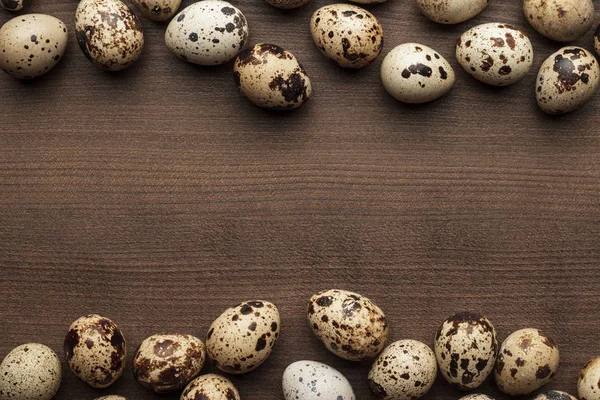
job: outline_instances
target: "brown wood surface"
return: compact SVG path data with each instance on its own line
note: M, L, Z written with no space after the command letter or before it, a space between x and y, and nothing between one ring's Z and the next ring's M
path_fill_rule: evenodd
M45 342L62 355L62 341L71 321L92 311L111 317L121 326L128 340L130 355L142 339L157 332L180 331L204 337L210 322L229 306L255 297L275 302L282 312L282 335L270 359L255 373L232 378L246 400L281 399L280 377L286 365L301 358L323 361L339 369L351 380L359 399L372 399L365 381L369 363L347 363L327 352L309 330L304 310L311 293L335 287L357 291L379 303L390 319L393 340L410 337L430 344L441 321L457 310L484 312L496 325L501 340L516 329L531 326L547 330L561 345L562 367L550 387L575 392L579 367L600 352L600 274L600 97L571 116L549 117L537 109L534 96L534 78L543 59L560 47L536 34L524 21L519 0L496 0L477 18L455 27L437 26L421 16L412 0L393 0L371 8L383 24L386 35L385 53L402 42L416 41L433 47L450 60L458 75L453 92L435 103L418 107L402 105L385 94L378 77L381 59L362 71L344 71L327 61L312 43L308 28L310 14L327 1L317 0L296 11L280 12L260 0L233 0L249 18L252 42L273 42L293 52L305 66L315 86L314 98L299 111L281 115L257 109L238 94L231 78L232 65L202 69L175 58L163 45L164 26L145 20L147 46L141 60L129 70L113 75L93 67L79 51L73 34L76 0L33 0L26 11L49 13L63 19L71 29L68 54L55 70L34 82L18 82L0 73L0 358L19 343ZM529 33L536 50L534 70L518 85L501 89L488 87L467 76L453 58L454 45L462 30L483 22L509 22ZM133 399L159 399L138 387L128 369L114 386L104 391L92 390L67 371L58 399L92 399L102 394L121 394ZM462 395L440 379L425 399L458 399ZM482 390L503 399L489 382ZM591 48L591 31L578 44ZM13 16L0 10L0 24Z

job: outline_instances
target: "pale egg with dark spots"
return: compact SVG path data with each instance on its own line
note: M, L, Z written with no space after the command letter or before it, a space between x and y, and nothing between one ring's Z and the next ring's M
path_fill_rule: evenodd
M182 393L180 400L240 400L240 396L238 390L231 381L223 376L215 374L209 374L200 376L191 382Z
M417 0L420 10L426 17L435 22L443 24L457 24L468 20L474 17L483 11L489 3L489 0Z
M24 0L0 0L0 6L1 6L5 9L11 11L18 11L22 9L24 5Z
M181 0L132 0L133 3L145 17L154 21L165 21L172 17L178 10L181 4Z
M574 396L573 396L568 393L562 391L552 390L545 393L540 394L532 399L535 400L579 400Z
M107 395L109 396L105 396L98 398L94 399L96 400L127 400L126 398L121 396L115 395Z
M291 364L285 369L282 380L283 391L285 400L355 400L356 398L351 385L347 379L337 370L325 364L314 361L303 360L295 362Z
M533 28L541 34L553 40L561 42L567 42L575 40L581 37L592 27L594 19L594 6L592 0L524 0L523 7L525 16Z
M487 395L483 394L470 394L468 395L463 397L458 400L494 400L493 398Z
M578 385L578 393L581 400L600 400L600 357L597 357L586 364L579 374Z

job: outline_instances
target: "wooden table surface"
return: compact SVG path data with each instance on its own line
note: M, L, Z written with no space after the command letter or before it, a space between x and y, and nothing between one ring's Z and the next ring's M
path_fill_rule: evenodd
M164 26L144 20L147 46L138 64L116 75L92 67L79 50L73 32L76 0L33 0L27 10L52 14L64 20L71 30L67 55L54 71L32 82L20 82L0 73L0 358L15 346L28 342L44 342L62 355L62 342L70 322L93 311L114 319L124 331L131 354L144 337L166 331L188 332L204 338L209 324L228 307L247 299L265 299L276 303L282 315L282 334L270 359L254 373L232 378L246 400L282 399L280 376L289 363L302 359L320 360L339 369L350 379L359 399L373 399L365 380L370 363L347 363L327 352L309 330L305 313L306 301L315 292L331 288L351 289L371 298L388 314L392 340L415 338L431 345L440 322L457 310L479 311L492 319L502 340L515 329L531 326L547 330L561 345L562 367L550 387L575 392L579 368L590 358L600 354L600 133L600 96L577 113L561 117L546 116L535 105L534 80L541 61L560 47L536 34L526 23L518 0L494 0L483 14L459 26L439 26L422 17L413 1L395 0L369 8L381 19L386 35L385 53L400 43L414 41L434 47L451 62L457 73L457 85L447 97L423 107L399 104L384 92L379 79L380 60L360 71L341 70L323 57L311 41L308 24L312 11L328 2L316 0L296 11L282 12L259 0L235 0L250 22L251 42L273 42L293 52L305 66L315 86L314 97L299 111L280 114L259 110L238 94L232 79L232 65L204 69L178 60L163 45ZM521 83L504 89L488 87L469 77L454 60L454 44L462 31L484 22L507 22L525 29L535 46L535 67ZM67 370L57 399L92 399L102 394L120 394L133 399L178 399L177 395L156 397L136 386L129 369L109 390L99 391L87 387ZM462 395L440 379L425 399L457 399ZM591 48L591 31L576 43ZM489 381L482 390L503 399ZM0 24L13 15L0 10Z

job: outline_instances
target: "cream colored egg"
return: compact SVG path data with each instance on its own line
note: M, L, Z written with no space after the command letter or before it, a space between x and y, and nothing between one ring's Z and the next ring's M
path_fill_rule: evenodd
M413 43L406 43L395 48L387 54L383 61L381 68L381 78L386 91L397 100L408 103L423 103L431 101L443 96L451 90L455 82L455 74L453 69L447 61L438 52L424 45Z
M68 42L68 33L66 25L60 20L52 16L41 14L27 14L12 19L4 24L0 29L0 68L11 76L20 79L31 79L47 73L63 58Z
M501 346L495 368L495 380L498 387L506 394L513 396L521 396L528 395L545 385L555 374L559 365L559 350L554 340L540 330L528 328L517 331L508 336Z
M145 17L155 21L165 21L172 17L178 10L181 4L181 0L132 0L133 3Z
M590 51L577 47L566 47L551 55L542 65L536 81L536 95L537 103L544 112L551 114L561 114L573 111L581 107L592 98L600 83L600 68L596 59Z
M524 13L531 26L542 35L559 42L567 42L575 40L583 36L592 26L594 18L594 6L592 0L524 0L523 7Z
M308 3L311 0L264 0L268 3L275 7L283 9L292 9L300 7Z
M489 0L416 0L422 13L428 18L435 22L443 24L457 24L468 20L474 17L485 9L489 3Z
M196 400L200 399L205 400L240 400L240 396L238 391L232 382L223 376L214 374L207 374L197 378L188 385L181 395L180 400Z
M314 42L324 55L336 62L340 66L348 68L362 68L373 62L379 55L383 47L383 30L381 25L374 15L362 8L347 4L332 4L320 8L313 14L310 24L312 37Z
M600 55L600 25L599 25L596 30L594 34L594 48L596 52L596 53Z
M0 6L10 11L18 11L22 9L24 5L24 0L0 0Z
M282 386L285 400L357 400L350 383L340 372L325 364L313 361L304 360L295 362L291 364L285 369L282 380Z
M578 400L577 398L565 392L553 390L540 394L533 399L534 400Z
M578 381L578 393L581 400L600 400L600 357L597 357L586 364L580 373Z
M471 394L461 398L460 400L494 400L493 398L488 396L484 394Z

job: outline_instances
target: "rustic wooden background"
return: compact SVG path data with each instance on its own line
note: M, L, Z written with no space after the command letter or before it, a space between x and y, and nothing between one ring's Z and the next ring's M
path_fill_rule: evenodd
M130 356L143 337L162 331L190 332L204 338L209 324L227 307L255 297L276 302L284 318L282 335L270 359L257 372L233 378L245 400L281 399L280 377L287 364L300 359L320 360L340 369L351 381L359 399L372 399L365 381L369 364L344 362L325 351L305 322L305 304L312 293L334 287L358 291L377 302L390 318L393 340L410 337L430 344L441 321L457 310L484 312L496 325L501 339L517 329L529 326L545 329L561 344L562 368L550 387L575 392L579 368L591 357L599 354L600 250L600 97L576 114L550 118L537 109L534 96L534 78L543 59L560 47L534 33L522 16L519 0L494 0L483 14L460 26L442 27L421 17L413 1L397 0L369 8L380 18L386 33L385 53L402 42L416 41L433 47L450 60L458 75L456 86L449 96L426 106L405 106L386 95L377 76L381 59L362 71L344 71L327 61L312 44L308 27L310 14L327 1L317 0L297 11L281 12L258 0L234 0L250 21L251 42L273 42L293 51L305 66L315 84L314 98L299 111L281 115L257 109L236 92L230 66L199 68L175 58L163 45L164 26L144 20L148 45L141 60L129 70L113 75L93 67L79 51L73 34L76 0L32 0L27 10L55 15L71 27L68 54L55 70L34 82L18 82L0 73L0 358L18 344L40 341L62 353L62 340L71 321L92 311L111 317L121 326L128 340ZM452 57L457 36L473 25L491 21L516 24L528 32L536 48L535 68L521 84L501 89L488 87L468 77ZM129 371L107 391L93 391L67 371L58 399L91 399L104 394L121 394L133 399L159 399L137 387ZM462 395L440 379L426 399L457 399ZM592 47L591 31L577 44ZM497 396L491 381L482 391ZM0 10L0 24L13 15Z

